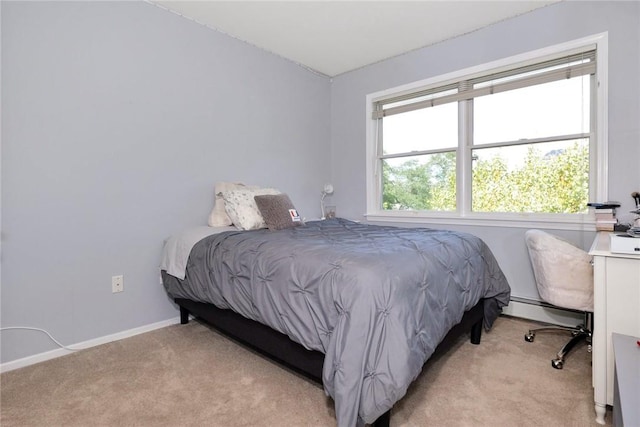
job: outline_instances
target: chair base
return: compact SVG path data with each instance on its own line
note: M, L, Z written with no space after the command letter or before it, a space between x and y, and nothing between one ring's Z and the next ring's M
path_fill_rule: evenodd
M553 326L543 327L529 330L527 334L525 334L525 341L529 342L533 342L535 338L536 332L553 331L566 331L570 332L572 336L571 340L564 345L561 350L557 353L556 358L551 360L552 367L556 369L562 369L563 367L566 356L577 343L583 340L586 340L588 344L588 351L591 352L592 330L583 325L579 325L575 327ZM592 325L592 313L585 313L585 325Z

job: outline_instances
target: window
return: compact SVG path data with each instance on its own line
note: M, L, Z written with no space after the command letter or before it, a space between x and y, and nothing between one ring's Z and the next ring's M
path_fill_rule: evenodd
M600 45L591 40L579 46L550 48L554 53L529 54L481 67L481 71L468 70L367 97L370 126L368 133L368 216L398 218L426 217L523 219L583 223L588 216L587 201L604 199L604 165L603 132L598 132L599 104L604 102L600 93L597 61Z

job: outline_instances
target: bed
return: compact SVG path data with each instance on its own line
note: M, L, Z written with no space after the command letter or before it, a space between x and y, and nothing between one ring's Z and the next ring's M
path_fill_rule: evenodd
M368 424L388 425L391 408L406 392L438 345L451 335L470 330L472 342L479 343L482 329L489 329L509 299L510 288L492 253L482 240L469 234L443 230L368 225L339 218L335 218L280 230L260 229L248 231L223 230L194 242L182 271L163 270L163 283L169 295L180 307L182 323L186 323L190 314L201 318L222 331L322 383L325 393L334 399L338 427Z

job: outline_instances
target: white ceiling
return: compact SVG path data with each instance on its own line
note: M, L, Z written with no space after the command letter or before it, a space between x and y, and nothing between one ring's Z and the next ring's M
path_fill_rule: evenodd
M419 48L470 32L514 16L554 3L559 0L533 1L518 0L504 1L356 1L202 1L180 0L150 0L155 4L214 29L290 60L326 76L334 76Z

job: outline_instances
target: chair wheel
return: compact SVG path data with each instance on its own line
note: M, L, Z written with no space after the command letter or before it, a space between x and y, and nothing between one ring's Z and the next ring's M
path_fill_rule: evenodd
M534 333L530 331L529 333L524 336L525 341L529 342L533 342L535 337L535 333Z
M563 360L559 359L554 359L552 360L551 361L552 367L556 369L563 369Z

